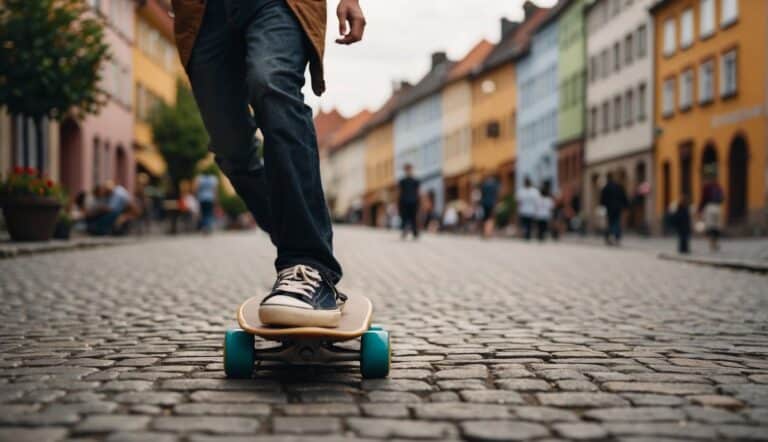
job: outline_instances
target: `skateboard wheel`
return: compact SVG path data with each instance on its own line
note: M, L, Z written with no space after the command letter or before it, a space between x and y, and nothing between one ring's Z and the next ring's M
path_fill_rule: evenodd
M378 324L372 324L369 328L369 330L375 330L377 331L384 330L382 326Z
M391 355L391 349L389 333L380 328L378 329L372 329L364 333L361 338L360 361L360 368L363 377L368 379L375 378L382 378L387 377L390 369Z
M254 340L254 336L240 329L232 329L226 331L224 343L224 358L223 358L225 374L230 378L249 378L252 373L255 360Z

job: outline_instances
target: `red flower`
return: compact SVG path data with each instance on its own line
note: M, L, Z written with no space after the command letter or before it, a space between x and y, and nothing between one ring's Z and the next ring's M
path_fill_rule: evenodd
M30 175L35 175L37 172L35 168L33 167L27 167L25 170L26 173Z
M21 174L25 171L24 170L21 166L15 166L13 169L13 173L16 174Z
M50 188L53 187L54 182L53 184L52 180L48 179L47 181L46 179L46 186Z

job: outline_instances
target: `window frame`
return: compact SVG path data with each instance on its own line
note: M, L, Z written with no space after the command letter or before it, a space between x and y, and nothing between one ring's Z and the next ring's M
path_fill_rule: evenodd
M699 38L703 40L707 39L713 36L717 27L716 18L716 9L715 0L699 0ZM709 4L709 9L711 12L711 25L710 29L706 30L705 27L705 4Z
M698 103L701 105L705 105L710 104L714 101L716 93L715 94L716 80L716 72L715 57L708 57L699 64L699 69L697 85L697 93ZM705 84L704 79L705 77L704 72L705 66L710 65L710 75L709 96L704 96L704 86Z
M676 94L676 89L677 75L671 75L666 77L662 83L661 115L665 118L669 118L673 116L675 112ZM671 85L671 89L667 87Z
M678 76L679 89L678 98L678 107L681 112L686 112L692 109L694 100L695 80L695 73L693 67L689 66L683 69Z
M695 19L693 6L691 6L683 10L680 16L680 39L679 44L682 51L689 48L693 45L695 38ZM686 30L688 30L689 34L686 34ZM689 27L685 26L689 23Z
M666 57L672 56L677 50L677 28L676 21L674 17L669 17L663 21L663 55Z
M720 55L719 71L720 83L719 81L720 97L723 99L728 99L738 95L739 83L738 79L739 71L738 61L739 57L738 51L738 47L730 47L722 52ZM726 58L731 55L733 55L734 59L734 81L733 90L726 89L726 82L728 78L726 71Z

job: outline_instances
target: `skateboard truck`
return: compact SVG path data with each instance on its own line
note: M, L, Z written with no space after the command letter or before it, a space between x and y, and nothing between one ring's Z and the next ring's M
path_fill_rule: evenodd
M357 361L360 357L360 352L355 350L347 349L328 343L317 341L298 342L286 342L279 346L271 348L255 350L254 355L256 360L261 361L269 361L286 362L292 364L308 364L317 363L321 364L334 362L349 361Z

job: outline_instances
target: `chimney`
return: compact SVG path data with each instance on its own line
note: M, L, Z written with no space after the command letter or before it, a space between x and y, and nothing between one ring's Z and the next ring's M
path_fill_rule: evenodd
M514 32L518 27L521 23L511 21L504 17L501 17L501 39L503 39L507 36Z
M401 91L410 87L411 86L409 82L404 80L394 80L390 83L392 83L392 92L393 94Z
M530 0L526 0L526 1L523 6L525 16L525 20L531 18L534 13L540 8Z
M447 56L446 52L442 51L440 51L432 53L431 58L431 68L433 69L439 65L446 62L447 60Z

